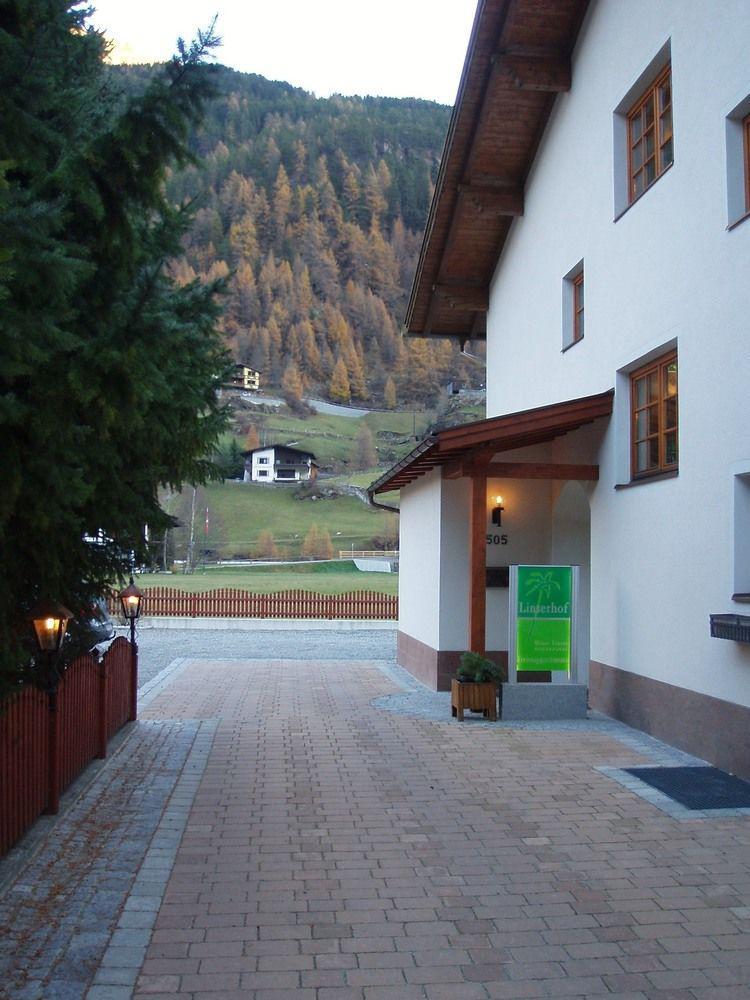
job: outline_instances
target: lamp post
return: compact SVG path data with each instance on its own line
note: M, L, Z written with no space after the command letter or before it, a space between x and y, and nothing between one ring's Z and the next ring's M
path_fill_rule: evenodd
M59 675L56 669L57 662L69 621L73 618L72 613L60 603L49 600L42 600L33 608L28 617L33 627L39 653L46 664L45 688L48 696L49 718L49 731L48 742L49 752L47 812L54 815L59 811L59 735L57 695L59 680Z
M131 696L129 721L135 721L137 714L138 651L135 637L136 631L136 622L140 615L143 593L135 584L131 574L129 585L118 594L124 615L130 626L131 660Z

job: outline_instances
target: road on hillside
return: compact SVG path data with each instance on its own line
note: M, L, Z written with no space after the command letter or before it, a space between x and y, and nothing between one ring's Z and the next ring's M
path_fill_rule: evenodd
M354 418L360 418L373 411L368 409L335 404L311 398L305 398L303 401L313 408L317 412L332 415ZM266 404L271 405L284 405L284 400L274 397L258 396L247 393L243 395L244 400L254 405Z

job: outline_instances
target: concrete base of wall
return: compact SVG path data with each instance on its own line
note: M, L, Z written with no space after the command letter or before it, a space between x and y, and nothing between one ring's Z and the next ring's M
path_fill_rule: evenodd
M592 707L704 760L724 770L750 781L750 708L685 689L595 661L590 662L590 701Z
M464 651L437 650L399 630L397 634L397 662L426 686L437 691L450 691L451 680L455 675ZM500 665L507 677L507 651L488 651L486 655Z
M588 690L586 685L570 683L517 683L503 685L501 717L502 721L520 721L572 719L585 719L587 715L587 698Z
M433 690L440 691L450 691L451 679L456 675L464 650L437 650L399 630L397 634L397 662L421 682ZM488 650L485 655L498 664L502 671L502 679L507 681L508 671L508 657L507 650ZM550 672L539 672L528 672L523 675L523 684L550 682Z

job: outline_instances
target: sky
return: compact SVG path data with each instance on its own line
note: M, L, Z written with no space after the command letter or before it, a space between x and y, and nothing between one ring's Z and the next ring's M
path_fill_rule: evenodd
M468 43L477 0L384 0L368 4L360 0L91 0L96 10L91 22L113 42L113 62L162 62L173 54L177 37L192 39L198 29L205 29L217 13L217 30L223 41L216 60L237 69L288 82L325 98L332 93L424 98L450 105L454 103Z

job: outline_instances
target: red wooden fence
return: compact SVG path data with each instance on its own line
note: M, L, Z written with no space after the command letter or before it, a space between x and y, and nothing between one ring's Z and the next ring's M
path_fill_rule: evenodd
M49 788L49 719L48 696L37 688L29 686L0 707L0 803L0 855L5 853L46 808Z
M320 619L375 619L379 620L398 619L398 597L364 590L337 595L327 595L300 590L291 590L268 594L260 594L229 588L189 594L176 588L155 587L145 590L142 613L147 616ZM111 613L117 613L118 609L113 603Z
M0 705L0 857L8 850L43 812L57 812L59 794L66 789L93 758L106 756L107 741L129 719L132 685L137 684L129 642L121 637L113 642L102 660L90 654L80 657L68 666L54 694L48 694L29 684Z

